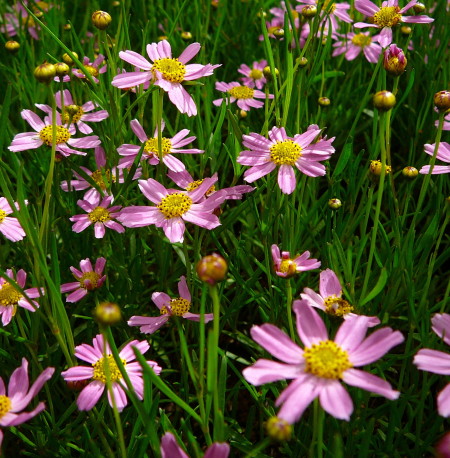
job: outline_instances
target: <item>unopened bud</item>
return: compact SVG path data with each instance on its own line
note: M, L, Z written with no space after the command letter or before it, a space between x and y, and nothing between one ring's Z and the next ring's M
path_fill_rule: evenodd
M418 14L422 13L424 12L426 8L424 4L422 3L416 3L413 7L414 12Z
M112 18L109 13L100 10L93 13L91 18L93 24L97 29L102 30L106 30L112 21Z
M72 29L71 24L68 23L64 25L63 28L65 31L70 31Z
M308 18L306 19L313 18L317 13L317 7L314 5L309 5L304 7L303 7L301 12L303 16L303 17Z
M277 441L289 441L291 437L292 433L292 426L286 420L273 416L266 422L266 430L269 437Z
M5 49L11 53L13 54L17 53L20 48L20 44L16 41L12 40L10 40L5 43Z
M404 54L402 49L397 47L395 44L391 44L384 52L384 59L383 64L386 71L394 76L398 76L404 72L407 64L407 60Z
M227 263L223 257L218 254L214 253L204 257L197 263L196 270L199 277L201 281L214 285L218 282L222 281L225 277L227 273L228 269Z
M328 201L328 205L331 209L335 210L339 209L342 205L342 203L340 199L336 198L333 198Z
M264 77L269 81L272 81L273 79L273 73L271 72L271 68L270 66L266 66L265 68L264 66L263 73ZM279 72L277 68L274 68L274 74L277 78L279 76Z
M257 13L257 17L261 18L261 17L265 18L267 17L267 13L264 11L260 11Z
M242 119L246 118L248 116L248 112L244 110L239 110L238 112L238 116Z
M63 62L70 66L73 66L75 63L69 55L68 53L64 53L62 57ZM78 60L78 54L72 51L72 55L74 55Z
M387 111L391 109L395 106L396 102L396 99L394 94L388 91L384 90L385 91L380 91L376 93L373 97L373 103L375 107L376 108L381 111Z
M434 96L434 104L437 109L442 112L443 111L447 111L450 107L450 91L445 90L437 92Z
M120 6L120 1L116 0L112 2L112 6L116 7Z
M370 171L372 175L377 176L381 176L382 169L382 165L381 161L377 160L373 160L370 164ZM391 166L386 165L385 168L385 175L390 174L392 169Z
M48 84L53 80L56 75L56 70L55 65L47 62L44 62L44 63L35 68L34 73L35 78L40 82L43 83Z
M402 26L401 29L400 28L402 34L407 35L411 34L412 30L413 29L409 26Z
M72 117L78 113L79 109L78 105L72 104L70 105L65 106L65 109L70 116Z
M308 63L308 59L306 57L302 57L297 59L297 62L300 67L305 67Z
M57 62L59 63L54 64L56 72L56 76L61 77L62 77L68 74L70 70L70 68L66 63L62 62Z
M325 107L329 106L331 102L329 98L325 97L320 97L318 100L319 105L323 107Z
M272 32L274 36L278 39L284 38L285 34L285 32L283 28L277 28Z
M402 175L408 178L412 179L418 176L418 171L415 167L411 166L406 166L402 171Z
M188 41L192 40L192 33L188 31L185 31L181 32L181 37L184 41Z
M113 325L119 322L122 317L120 307L116 303L108 302L103 302L96 306L94 311L94 315L98 322L105 325Z

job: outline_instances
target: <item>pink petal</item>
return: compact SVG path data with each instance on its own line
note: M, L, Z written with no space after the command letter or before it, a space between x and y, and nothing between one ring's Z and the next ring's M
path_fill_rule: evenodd
M419 369L438 374L450 375L450 355L446 353L440 351L429 349L422 349L415 355L414 359L414 363Z
M329 380L327 384L323 384L319 397L321 405L325 411L336 418L349 421L351 413L353 412L353 403L348 393L338 380Z
M448 384L438 395L437 399L438 407L438 411L441 416L445 417L449 417L450 415L450 384Z
M322 341L328 340L327 330L323 321L315 310L309 306L307 302L303 300L296 300L293 304L293 309L296 314L297 329L301 340L306 347L309 347Z
M243 374L246 380L250 383L257 386L260 385L286 379L297 379L303 372L302 368L298 365L285 364L265 359L259 359L256 363L251 366L244 369Z
M386 381L370 373L355 369L347 369L343 375L343 381L350 385L358 387L367 391L379 394L391 400L399 398L400 392L393 390L391 385Z
M181 63L185 64L191 60L196 55L197 55L201 48L201 46L199 43L195 42L195 43L190 44L182 53L178 58L178 59Z
M291 194L295 190L296 184L296 180L294 171L291 165L285 165L280 166L278 173L278 184L281 190L285 194Z
M98 401L103 392L105 388L105 385L99 381L93 381L87 385L80 393L77 399L77 403L78 409L82 411L86 411L91 410Z
M168 431L161 439L161 454L162 458L189 458L189 457L178 444L173 434Z
M178 290L181 298L188 300L190 303L191 301L191 295L189 290L187 284L185 276L181 276L178 285Z

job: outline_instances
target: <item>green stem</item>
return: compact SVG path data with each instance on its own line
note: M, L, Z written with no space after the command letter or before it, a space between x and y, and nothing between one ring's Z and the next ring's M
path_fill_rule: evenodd
M313 402L313 436L310 447L309 454L310 458L323 458L323 436L324 416L324 412L321 406L320 407L319 399L315 398ZM313 452L316 447L317 452L315 453Z
M287 299L286 303L287 309L287 315L289 328L290 336L293 341L295 341L295 335L292 316L292 289L291 280L287 278L286 283L286 289Z

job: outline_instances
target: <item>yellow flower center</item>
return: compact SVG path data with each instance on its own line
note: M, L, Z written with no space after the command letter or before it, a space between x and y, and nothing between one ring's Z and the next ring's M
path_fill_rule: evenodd
M0 395L0 419L10 411L11 407L11 402L10 398L5 395Z
M373 18L373 22L381 28L388 27L392 27L402 20L401 19L402 15L399 13L400 9L398 6L390 6L388 7L381 7L379 11L375 14Z
M297 266L295 262L291 259L283 259L280 264L279 268L279 272L287 274L288 277L293 276L296 272Z
M366 46L370 45L372 40L371 37L366 35L362 33L358 33L360 34L355 34L351 41L354 45L359 46L362 48L366 47Z
M158 150L158 138L156 137L154 138L149 138L145 143L144 150L149 156L153 155L158 156L159 151ZM163 156L169 154L172 147L172 145L171 140L164 137L162 137L161 140L161 149Z
M72 116L68 113L67 108L68 107L64 107L64 113L61 117L63 124L69 123L70 118L72 123L76 123L80 120L84 113L84 111L81 106L73 105L72 104L74 114ZM75 112L75 108L76 106L76 110Z
M354 308L345 300L339 297L333 296L330 296L325 299L326 314L327 313L331 315L342 317L352 312Z
M84 66L87 71L91 76L96 77L99 75L99 70L96 68L90 65L84 65Z
M52 143L53 135L53 125L48 125L42 129L39 133L39 137L46 145L51 146L53 142ZM70 139L71 135L69 131L65 128L61 126L56 126L56 144L66 143Z
M331 0L325 0L325 2L323 4L323 10L327 12L328 14L332 14L335 10L336 9L336 5L335 3L331 3L331 6L330 4Z
M113 383L118 381L122 376L118 367L112 355L110 354L101 358L96 362L92 365L94 369L93 380L101 381L102 383L106 384L108 378ZM126 361L122 360L123 365L126 366ZM107 377L108 373L109 377Z
M4 210L0 209L0 223L2 223L7 215L7 214Z
M185 213L189 210L192 204L192 199L185 194L181 193L175 193L167 196L163 198L161 202L157 207L163 214L166 218L171 219L169 218L179 217Z
M306 365L305 371L319 377L330 379L338 379L342 378L344 372L354 366L349 362L348 353L332 341L326 340L305 348L303 355L305 359Z
M31 16L25 16L21 18L22 25L23 25L27 27L35 27L36 25L33 17Z
M93 271L91 272L84 272L81 278L79 279L80 287L89 291L96 289L98 285L98 282L101 277L100 275Z
M261 79L263 76L263 72L260 70L255 68L250 71L250 73L249 77L255 80Z
M270 148L270 157L271 161L278 165L294 165L297 160L301 157L301 153L302 149L299 144L298 144L292 140L286 140L282 141L279 141Z
M99 222L103 223L110 220L111 216L110 212L106 209L102 207L98 206L93 211L88 214L88 216L91 222L95 223Z
M187 188L186 189L187 191L191 191L198 188L203 182L205 180L197 180L188 184ZM215 186L213 185L206 191L205 195L208 196L215 192Z
M254 94L254 89L246 87L247 86L238 86L227 90L227 91L230 95L231 96L237 99L246 99L253 98Z
M152 72L156 70L160 72L165 80L174 83L181 83L184 79L186 71L186 66L182 63L176 58L162 58L156 60L153 65Z
M14 288L10 283L4 283L0 290L0 306L9 306L16 305L21 298L23 297L21 293Z
M91 175L91 177L95 182L102 190L106 190L107 185L111 179L111 173L109 169L108 169L103 172L99 170L94 171ZM113 180L114 182L114 178L113 176Z
M170 304L171 311L172 315L178 316L182 316L190 310L190 302L187 300L180 297L175 299L171 299ZM160 315L168 314L168 310L164 305L160 310Z

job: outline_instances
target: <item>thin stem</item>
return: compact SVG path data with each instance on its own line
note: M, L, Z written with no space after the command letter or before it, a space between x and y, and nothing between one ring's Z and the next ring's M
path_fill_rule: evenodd
M292 289L291 280L287 278L286 283L286 289L287 299L286 304L287 310L287 314L289 329L290 336L293 341L295 340L295 336L293 323L292 314Z

